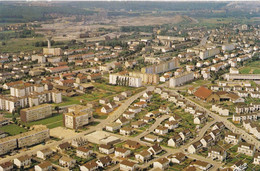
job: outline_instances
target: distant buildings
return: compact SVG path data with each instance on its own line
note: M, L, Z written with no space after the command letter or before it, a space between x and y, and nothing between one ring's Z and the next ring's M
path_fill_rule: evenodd
M260 74L225 74L225 79L229 81L230 80L260 80Z

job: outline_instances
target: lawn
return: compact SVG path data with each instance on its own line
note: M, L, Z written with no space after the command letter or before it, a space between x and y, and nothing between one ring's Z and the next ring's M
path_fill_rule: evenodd
M28 131L26 129L18 126L14 124L9 124L11 125L7 125L0 128L0 130L8 133L13 136L14 135L15 135Z
M27 123L23 123L27 126L38 125L40 124L45 125L49 128L51 129L52 128L58 127L63 125L63 115L61 114L56 114L55 116L51 117L36 121Z
M251 69L250 67L245 67L243 68L242 68L238 71L242 74L250 74L248 73L252 70Z
M62 99L64 101L56 106L65 106L75 104L80 104L80 100L89 101L93 101L98 100L102 98L108 97L114 95L114 93L112 92L106 92L102 91L104 92L99 91L95 90L97 91L93 91L92 93L80 95L81 96L69 97L63 96Z
M260 74L260 69L254 69L253 74Z
M136 89L137 88L130 87L116 86L104 84L98 83L93 83L96 89L92 92L87 94L79 95L81 96L69 97L63 96L62 98L63 100L64 101L56 106L64 106L76 104L80 104L80 100L83 100L87 102L94 101L104 98L111 98L117 94L129 90L134 90L134 93L144 90L144 87Z
M133 90L136 88L130 87L119 86L107 85L109 84L94 83L94 86L97 88L108 91L117 92L117 93L122 92L129 90Z
M259 70L260 62L260 61L253 61L255 62L250 62L246 64L245 63L245 67L243 67L239 70L241 74L260 74L260 68Z

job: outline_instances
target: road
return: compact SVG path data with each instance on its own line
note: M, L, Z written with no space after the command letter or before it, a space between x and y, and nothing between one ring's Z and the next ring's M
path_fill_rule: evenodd
M161 117L156 119L155 123L146 130L134 138L139 139L143 137L151 132L153 132L155 128L156 129L161 123L162 122L170 117L169 115L164 115Z
M203 37L200 42L199 46L204 46L206 44L208 37L208 36L204 37Z
M41 146L37 148L31 149L22 153L17 154L13 156L7 156L6 158L2 158L0 162L1 163L3 163L25 155L29 155L30 156L36 154L37 151L42 150L46 148L51 148L56 147L61 144L65 142L71 141L73 139L78 138L90 133L98 130L102 130L105 126L106 125L113 122L122 115L125 110L131 105L131 103L143 95L145 92L154 90L154 86L150 86L145 88L147 89L142 91L136 94L125 100L123 104L119 107L111 114L107 118L107 119L102 120L98 125L91 127L87 130L80 133L74 136L68 136L67 138L47 144L47 143L43 146Z

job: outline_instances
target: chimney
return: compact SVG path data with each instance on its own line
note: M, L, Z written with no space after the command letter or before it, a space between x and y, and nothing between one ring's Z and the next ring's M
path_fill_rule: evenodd
M47 37L48 44L48 48L51 48L51 41L52 37Z

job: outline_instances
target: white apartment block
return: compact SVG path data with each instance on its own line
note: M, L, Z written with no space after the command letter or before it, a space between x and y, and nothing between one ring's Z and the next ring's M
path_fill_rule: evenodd
M111 74L109 76L109 84L116 85L121 85L133 87L141 87L142 85L142 79L138 77L126 76L127 75Z
M187 72L185 73L184 73L180 75L174 77L170 79L169 83L169 87L175 87L180 86L188 82L193 80L194 78L194 72Z
M210 57L212 57L220 53L220 49L218 48L210 48L212 49L207 49L200 51L199 55L202 60L206 59Z
M88 124L92 121L93 117L93 113L91 108L87 107L84 108L84 105L83 107L79 107L79 110L76 110L72 111L74 109L70 109L68 110L72 112L70 112L63 115L64 126L68 128L75 129L77 129L83 127L83 126ZM77 106L79 106L78 104Z
M61 103L62 101L62 97L60 92L58 91L53 90L51 91L44 91L40 93L35 92L31 93L31 95L21 97L7 96L0 96L0 110L5 110L11 112L15 111L18 107L19 107L23 108L27 106L31 107L40 105L40 104L53 102L54 103Z

